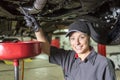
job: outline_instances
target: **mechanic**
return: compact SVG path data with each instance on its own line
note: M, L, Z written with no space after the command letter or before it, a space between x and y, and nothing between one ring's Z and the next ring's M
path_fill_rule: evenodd
M42 42L41 45L41 47L42 51L48 55L49 55L49 62L52 63L57 64L61 66L63 70L65 80L116 80L116 77L115 72L111 63L110 60L100 54L96 52L92 46L90 44L90 33L91 33L88 26L85 21L80 21L78 20L74 22L69 26L69 30L67 34L66 33L66 37L69 37L70 42L72 49L73 50L66 50L59 48L51 46L50 47L50 43L47 40L42 30L35 20L31 21L28 22L34 22L34 26L32 26L35 32L36 37L38 41ZM35 18L31 16L24 19L28 20L33 19Z

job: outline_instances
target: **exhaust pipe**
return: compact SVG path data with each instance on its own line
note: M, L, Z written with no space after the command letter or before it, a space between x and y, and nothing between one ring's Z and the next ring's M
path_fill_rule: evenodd
M35 0L33 6L34 7L29 8L31 7L27 8L29 7L23 7L24 9L28 11L28 13L32 14L36 14L40 12L41 12L45 5L47 1L48 0Z

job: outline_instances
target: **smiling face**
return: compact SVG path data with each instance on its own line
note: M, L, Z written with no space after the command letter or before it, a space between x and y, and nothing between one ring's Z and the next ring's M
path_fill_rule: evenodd
M70 43L72 48L76 53L81 54L89 53L90 51L90 46L89 48L90 44L89 46L90 38L87 34L80 32L76 32L78 31L71 33L70 38L69 36Z

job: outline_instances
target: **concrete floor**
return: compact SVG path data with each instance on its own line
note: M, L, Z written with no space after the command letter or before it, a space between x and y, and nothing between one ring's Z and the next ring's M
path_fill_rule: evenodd
M56 65L52 64L49 63L47 57L43 56L41 56L38 58L32 59L32 61L24 61L24 70L25 68L24 73L24 78L23 80L64 80L62 71L61 67ZM14 68L12 64L5 64L2 60L0 63L0 80L14 80ZM20 79L18 80L22 80L21 76L21 69L22 61L20 61L19 70L20 68L19 73L19 77ZM120 71L118 70L116 71L117 79L118 80L120 80L120 76L118 75L120 75Z

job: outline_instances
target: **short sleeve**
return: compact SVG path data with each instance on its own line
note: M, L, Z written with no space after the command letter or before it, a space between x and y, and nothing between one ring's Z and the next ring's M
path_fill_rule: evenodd
M51 46L49 60L49 62L52 63L60 65L64 64L65 60L69 54L69 50L66 50L59 48Z
M105 75L105 79L103 80L116 80L116 78L115 69L114 69L112 64L110 60L108 58L108 65L106 66Z

